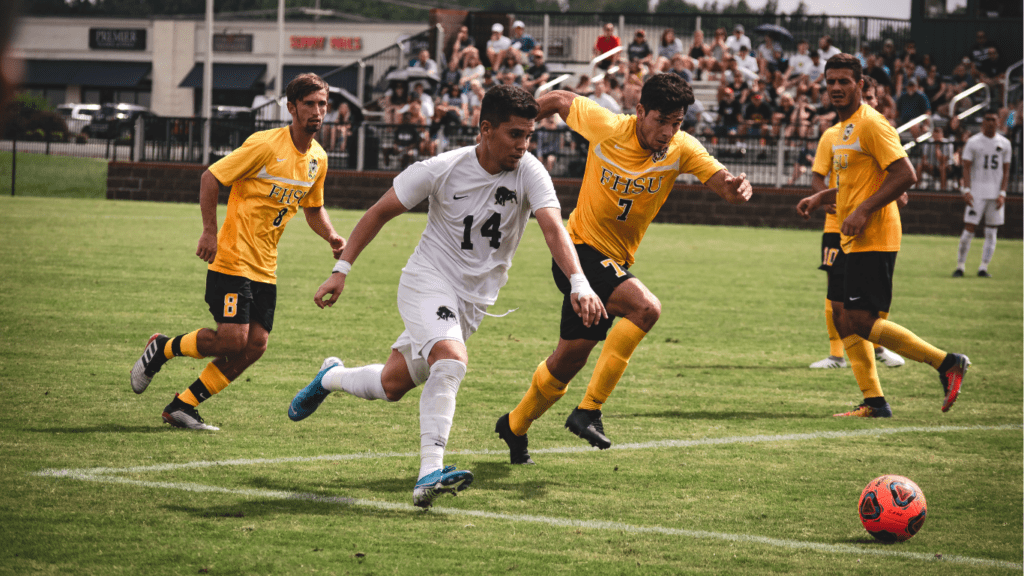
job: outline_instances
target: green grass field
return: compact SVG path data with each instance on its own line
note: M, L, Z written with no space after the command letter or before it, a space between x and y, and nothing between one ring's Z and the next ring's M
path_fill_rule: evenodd
M15 166L15 196L40 196L64 198L89 198L100 199L105 198L108 160L102 159L82 158L63 156L49 156L42 154L18 152ZM0 152L0 195L11 195L12 175L12 152Z
M410 506L418 465L418 391L392 405L333 394L310 419L295 424L286 417L287 404L330 354L352 365L381 362L402 327L394 305L396 280L425 223L425 215L406 215L388 225L355 265L342 300L331 310L316 309L311 297L333 264L325 244L297 218L281 240L277 321L266 356L201 410L221 432L172 430L159 419L163 405L195 379L206 362L185 358L170 361L143 396L131 393L127 373L152 332L179 334L212 324L203 299L205 265L193 255L201 224L197 205L3 197L5 257L0 262L0 474L0 574L542 574L917 574L942 575L1022 573L1024 477L1022 470L1022 276L1022 242L1000 238L990 279L951 279L957 241L951 237L906 236L898 262L892 318L943 349L968 353L973 362L959 400L949 413L940 413L941 391L934 369L917 363L879 372L895 417L884 421L831 418L861 399L850 370L808 370L829 351L822 320L825 276L816 269L820 233L804 231L652 225L633 270L663 302L663 317L639 348L604 412L613 450L597 451L563 429L564 418L582 396L597 353L563 399L529 431L534 467L511 467L493 422L519 402L534 369L556 343L559 301L540 231L531 224L494 312L519 308L506 318L487 318L468 344L471 368L461 387L447 461L474 471L476 482L457 498L444 497L427 513ZM919 535L899 545L876 544L859 523L856 504L867 481L886 472L909 476L921 486L930 507ZM338 231L347 236L360 214L331 210ZM967 266L978 265L980 240Z

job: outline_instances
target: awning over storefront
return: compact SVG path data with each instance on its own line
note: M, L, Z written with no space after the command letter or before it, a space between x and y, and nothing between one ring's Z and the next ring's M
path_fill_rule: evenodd
M314 73L322 77L332 86L339 87L354 93L356 92L357 79L357 70L353 67L328 77L324 77L328 73L337 70L341 66L307 65L285 65L283 68L283 81L282 86L286 86L297 76L304 73Z
M30 86L34 85L55 86L77 85L82 86L118 88L135 88L151 72L152 64L148 62L88 61L72 60L26 60L24 84Z
M266 64L223 64L213 63L213 89L218 90L222 89L237 90L253 90L266 72ZM179 85L180 88L203 88L203 73L204 67L203 63L197 63L189 73Z

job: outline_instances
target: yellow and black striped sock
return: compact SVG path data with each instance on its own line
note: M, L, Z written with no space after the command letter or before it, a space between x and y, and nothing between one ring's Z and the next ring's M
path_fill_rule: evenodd
M625 371L632 354L646 333L626 318L622 318L610 331L603 347L583 400L579 405L580 410L599 410L607 400Z
M533 376L530 387L518 405L509 415L509 423L511 431L518 436L525 435L534 420L538 419L566 393L568 384L561 382L552 376L546 365L546 360L540 363Z
M164 358L170 359L176 356L188 356L194 358L200 359L205 357L197 350L197 335L201 329L169 339L164 346Z
M218 393L229 385L230 381L213 362L210 362L203 371L198 379L187 389L179 395L179 399L195 408L198 404L208 399L213 395Z

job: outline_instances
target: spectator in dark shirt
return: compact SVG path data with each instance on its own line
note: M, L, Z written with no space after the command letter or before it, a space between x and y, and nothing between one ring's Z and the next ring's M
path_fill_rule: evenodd
M985 31L980 30L976 32L975 42L970 48L966 57L970 58L972 64L979 65L989 58L989 54L988 49L994 47L998 49L995 43L989 40Z
M420 127L412 123L411 114L407 109L402 114L400 123L394 130L394 145L386 146L382 150L385 163L389 163L392 156L399 156L400 167L404 169L415 160L422 138Z
M646 40L644 29L636 29L634 40L628 45L626 50L629 61L639 61L645 65L649 65L653 57L653 53L649 45Z
M864 71L865 75L872 78L878 83L885 86L891 86L891 79L888 72L880 66L880 58L872 53L867 56L867 66Z
M525 72L521 82L523 88L532 94L536 91L537 87L547 82L550 75L545 60L543 51L539 49L534 49L531 55L532 64Z
M762 92L756 92L752 94L751 99L744 112L744 126L746 134L752 136L764 136L768 134L770 125L774 111L772 107L766 100Z
M897 59L897 54L895 50L894 43L891 39L885 39L882 50L878 56L880 60L880 66L884 67L890 76L893 74L895 67L895 63Z
M896 100L897 122L897 127L931 111L930 104L926 96L918 90L917 80L911 77L907 80L905 92ZM910 128L911 135L915 138L921 135L930 124L930 120L926 120Z
M721 88L721 98L718 104L718 124L716 130L717 136L736 136L740 123L742 106L736 99L733 90L728 87Z

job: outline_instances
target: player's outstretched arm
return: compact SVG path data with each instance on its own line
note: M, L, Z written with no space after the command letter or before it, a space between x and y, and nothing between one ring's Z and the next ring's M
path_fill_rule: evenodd
M332 224L326 210L322 205L318 207L303 207L304 213L307 223L311 229L330 244L333 252L334 258L339 259L346 243L345 239L337 233Z
M203 228L197 247L196 254L199 258L208 263L214 263L217 251L217 235L218 231L217 220L217 209L219 193L221 184L208 169L201 175L200 198L200 205Z
M705 184L725 200L731 204L741 204L747 202L752 196L752 186L746 178L746 174L742 173L738 176L734 176L726 170L722 169L715 173Z
M554 90L543 95L537 99L539 106L539 112L536 118L537 121L543 120L555 113L559 114L563 120L568 118L572 102L577 96L575 93L563 90Z
M363 249L371 242L387 222L408 210L399 200L393 187L363 215L353 230L344 248L339 261L331 275L318 289L314 297L315 304L322 309L333 305L341 295L349 269ZM328 300L323 298L329 295Z
M589 327L607 317L607 313L599 297L594 293L584 275L576 252L570 238L563 225L559 208L548 207L537 210L535 214L553 258L561 270L570 280L573 290L570 297L574 310L581 318L585 326Z

